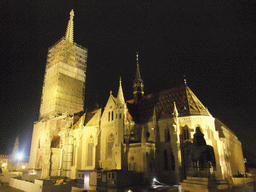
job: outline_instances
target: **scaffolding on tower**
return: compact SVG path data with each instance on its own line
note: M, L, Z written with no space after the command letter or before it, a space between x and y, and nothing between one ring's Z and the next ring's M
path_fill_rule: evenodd
M77 113L83 111L85 83L86 71L87 49L77 45L76 43L71 43L64 38L62 38L59 42L49 49L46 68L43 90L40 112L40 119L48 117L56 116L59 114L66 113L70 114Z

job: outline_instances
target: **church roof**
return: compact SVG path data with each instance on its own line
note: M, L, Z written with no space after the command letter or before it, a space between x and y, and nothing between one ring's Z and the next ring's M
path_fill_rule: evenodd
M182 86L165 90L158 93L151 94L144 96L140 102L136 105L132 100L127 101L127 105L130 113L135 121L139 123L145 122L151 120L152 120L153 112L155 106L156 110L157 118L163 118L167 116L172 116L175 101L179 115L179 116L196 115L211 115L204 105L200 101L191 90L188 86L184 85Z
M80 128L78 127L82 124L83 126L87 124L92 118L100 109L96 109L93 111L84 113L78 121L74 124L73 128L75 129Z

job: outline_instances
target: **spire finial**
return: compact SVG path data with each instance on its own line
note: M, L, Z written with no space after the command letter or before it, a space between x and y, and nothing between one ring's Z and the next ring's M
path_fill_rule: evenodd
M187 84L186 77L184 73L183 78L184 76L184 83L186 87Z
M138 52L136 52L136 59L138 65Z
M110 95L112 95L112 90L110 90Z
M73 20L74 14L73 8L70 13L70 18L72 18Z
M121 82L121 75L120 77L120 84Z
M73 43L73 21L74 13L73 8L70 13L70 19L68 23L67 32L66 30L66 35L65 39L71 43Z

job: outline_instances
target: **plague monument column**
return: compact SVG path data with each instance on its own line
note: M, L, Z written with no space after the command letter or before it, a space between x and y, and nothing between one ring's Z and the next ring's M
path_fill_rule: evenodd
M87 55L87 51L88 50L73 42L73 22L74 12L73 9L70 13L70 18L65 36L57 42L54 46L49 49L48 54L41 100L40 113L39 121L34 124L30 156L30 168L36 170L41 176L41 178L46 178L52 176L69 176L72 168L73 162L72 156L73 152L73 146L72 127L76 118L75 119L75 114L83 111L84 103L85 78Z

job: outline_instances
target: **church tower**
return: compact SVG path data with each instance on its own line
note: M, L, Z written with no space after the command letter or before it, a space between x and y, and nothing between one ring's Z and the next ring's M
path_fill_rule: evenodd
M63 114L61 113L73 114L78 112L83 111L84 101L85 79L86 66L87 58L87 50L81 46L73 42L73 22L74 12L73 9L70 13L70 19L67 28L66 35L52 47L49 49L45 73L44 83L43 88L41 101L40 114L40 119L50 118L56 116Z
M75 114L84 110L84 96L86 72L87 50L73 41L73 21L74 13L73 9L70 13L70 19L67 28L66 35L50 48L48 52L42 96L41 101L39 121L35 122L33 130L33 134L32 138L29 164L30 169L35 169L40 170L40 177L43 179L52 176L66 176L70 177L72 172L72 167L74 160L73 156L74 150L74 144L72 135L70 131L75 121Z
M134 98L134 102L137 103L141 100L144 94L144 86L143 82L141 78L139 67L138 57L138 53L137 51L136 56L137 66L135 78L133 82L133 90Z

